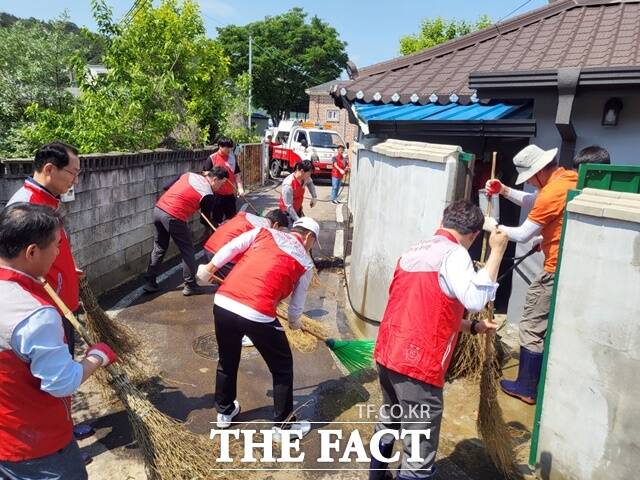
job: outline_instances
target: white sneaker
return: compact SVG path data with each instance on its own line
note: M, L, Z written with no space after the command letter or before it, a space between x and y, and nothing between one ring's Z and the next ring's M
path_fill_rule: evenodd
M230 427L232 422L233 418L239 414L240 410L240 406L237 400L234 401L235 408L231 414L225 414L217 413L217 420L216 424L217 428L224 429Z
M254 344L251 339L247 336L245 334L242 339L242 347L249 347L254 346Z
M309 421L303 420L301 421L297 421L293 423L289 424L289 428L284 429L275 426L271 428L274 433L273 438L274 442L281 443L281 432L285 430L296 431L300 432L297 437L292 438L301 438L305 436L311 429L311 425Z

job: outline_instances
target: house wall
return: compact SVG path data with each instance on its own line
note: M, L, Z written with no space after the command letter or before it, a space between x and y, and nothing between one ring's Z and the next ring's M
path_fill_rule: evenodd
M452 200L461 196L464 185L463 169L458 159L459 147L444 145L434 145L418 142L387 141L379 144L370 144L358 150L358 157L352 169L349 205L353 218L353 233L349 271L349 295L352 306L359 314L375 321L380 321L388 298L388 290L398 258L401 254L420 241L431 237L439 225L444 207ZM394 185L403 185L395 189Z
M623 206L615 209L607 205L611 192L593 190L586 207L578 205L590 190L585 191L570 203L557 290L555 315L548 353L548 361L540 428L538 456L543 478L553 480L568 479L577 480L622 479L637 478L638 461L640 450L640 402L640 385L636 380L640 367L640 302L640 194L619 194Z
M574 102L572 116L577 137L575 153L589 145L598 144L608 150L613 164L628 165L640 165L640 156L637 152L637 136L640 129L640 94L628 91L611 89L606 91L579 91ZM531 91L531 96L534 100L534 116L537 126L537 133L530 142L546 149L560 147L562 142L555 124L557 105L557 93L548 90ZM521 317L528 286L527 280L533 279L542 270L543 254L536 254L523 262L519 267L520 272L515 272L512 277L512 291L508 308L508 320L513 324L517 324ZM605 102L612 97L618 97L624 102L618 125L614 127L603 127L601 121ZM518 244L516 248L516 256L522 255L530 249L530 244ZM521 211L520 222L524 221L528 212Z
M332 97L328 93L324 94L311 94L309 97L309 120L315 122L322 124L328 123L332 125L332 128L342 136L344 140L352 145L357 138L358 127L349 122L347 111L336 106ZM327 111L336 111L338 116L338 121L328 120Z

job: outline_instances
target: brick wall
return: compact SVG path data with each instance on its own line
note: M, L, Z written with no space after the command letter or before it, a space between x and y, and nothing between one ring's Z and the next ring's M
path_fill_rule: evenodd
M309 120L323 124L327 123L332 125L332 128L342 136L345 142L349 142L352 146L357 136L357 126L349 122L348 113L345 109L341 109L336 106L331 96L328 94L313 94L309 96ZM328 120L327 111L332 111L337 112L338 120L334 121Z
M75 200L61 205L76 262L84 270L97 293L104 292L145 271L153 244L154 227L152 223L153 209L167 182L187 171L199 172L203 162L214 150L172 151L162 149L128 154L117 153L81 156L81 173L75 191ZM32 172L31 160L5 160L0 181L0 204L4 205L11 196L22 184L25 177ZM195 215L190 222L195 239L199 239L202 234L202 227ZM167 258L174 256L178 252L172 242Z

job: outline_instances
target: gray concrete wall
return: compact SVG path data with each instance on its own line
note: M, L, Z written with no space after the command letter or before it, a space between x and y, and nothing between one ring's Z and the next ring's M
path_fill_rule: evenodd
M166 182L187 171L199 172L204 160L213 150L179 151L158 150L129 154L86 155L81 157L82 172L75 190L75 200L61 205L77 265L84 270L97 293L103 292L145 271L153 243L152 213L156 201L163 192L162 188ZM5 168L4 176L0 181L0 203L4 204L22 184L25 176L31 172L31 161L12 161L4 161ZM196 215L191 222L194 239L200 239L202 228ZM173 242L167 258L174 256L176 252Z
M463 172L458 159L459 147L429 144L420 142L390 141L379 144L368 144L359 149L357 161L353 167L350 182L349 207L353 217L353 233L349 281L349 294L353 308L361 315L375 321L380 321L388 298L388 290L399 256L415 244L432 236L440 223L445 206L453 200L462 197L464 182ZM388 145L387 151L382 151L382 145Z
M549 354L540 428L538 459L545 479L600 480L623 480L637 478L640 464L640 388L637 377L640 366L640 219L640 195L624 194L612 201L611 192L587 190L570 203L561 266L559 274L555 316L550 337Z

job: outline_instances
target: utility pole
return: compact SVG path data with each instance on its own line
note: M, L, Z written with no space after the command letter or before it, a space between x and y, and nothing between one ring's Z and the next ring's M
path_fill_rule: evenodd
M250 82L249 86L248 103L248 112L247 127L250 132L251 130L252 104L252 37L250 34L249 39L249 70L248 70Z

